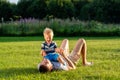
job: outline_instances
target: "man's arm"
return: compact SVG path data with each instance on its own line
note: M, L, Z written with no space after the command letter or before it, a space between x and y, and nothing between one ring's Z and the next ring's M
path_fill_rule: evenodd
M76 69L75 65L73 63L68 57L64 55L64 52L62 55L69 65L69 69Z
M56 52L60 54L64 53L62 52L64 51L60 48L55 48L55 52Z

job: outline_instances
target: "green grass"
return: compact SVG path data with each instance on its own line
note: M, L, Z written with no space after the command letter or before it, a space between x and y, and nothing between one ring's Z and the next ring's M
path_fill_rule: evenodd
M83 37L86 39L88 48L87 55L88 62L89 61L93 61L95 65L87 67L89 66L87 66L85 67L81 65L81 59L77 66L77 68L76 70L64 71L56 71L48 73L42 74L44 73L39 73L37 69L37 65L42 59L43 58L39 55L40 49L40 45L43 40L44 40L43 37L0 37L0 80L120 80L120 38L118 37ZM79 37L68 37L68 38L70 41L70 50L72 50L76 42ZM53 39L58 43L58 47L62 41L63 38L64 40L64 37L58 37Z

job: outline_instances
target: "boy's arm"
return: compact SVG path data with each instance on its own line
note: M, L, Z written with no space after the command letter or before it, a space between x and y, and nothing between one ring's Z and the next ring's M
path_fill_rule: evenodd
M40 55L45 56L46 56L45 48L45 44L43 42L41 45L41 50Z
M43 50L42 49L40 53L42 56L46 56L46 52Z

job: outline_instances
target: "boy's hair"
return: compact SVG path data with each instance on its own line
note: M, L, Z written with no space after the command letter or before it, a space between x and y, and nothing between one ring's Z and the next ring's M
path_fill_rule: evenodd
M47 34L51 34L52 37L53 35L54 37L53 30L49 28L45 28L43 34L43 35Z
M44 65L40 65L39 70L40 72L44 73L50 71L48 67Z

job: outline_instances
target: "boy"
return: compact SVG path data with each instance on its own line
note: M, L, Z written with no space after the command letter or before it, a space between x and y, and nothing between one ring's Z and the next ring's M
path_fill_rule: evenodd
M52 29L48 28L45 28L44 32L43 33L45 41L46 42L44 42L40 45L42 46L41 49L41 53L43 57L50 60L51 61L59 62L63 64L64 64L64 62L58 53L62 53L64 51L62 49L58 48L57 47L56 43L52 41L54 35ZM57 52L57 53L56 54L56 52Z

